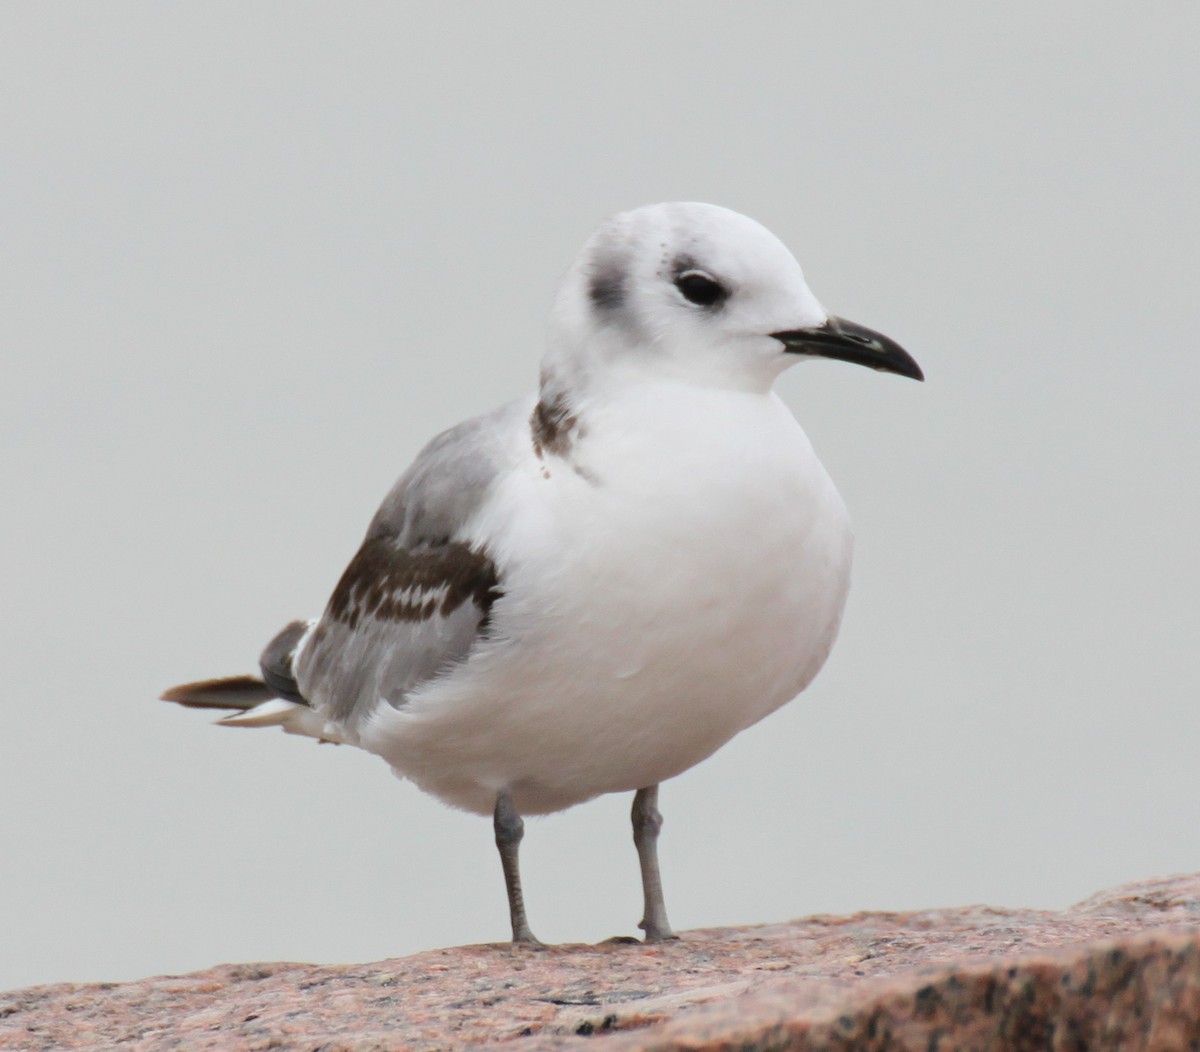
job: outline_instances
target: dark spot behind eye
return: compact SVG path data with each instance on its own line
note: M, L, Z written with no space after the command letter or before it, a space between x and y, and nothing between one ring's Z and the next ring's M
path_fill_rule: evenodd
M728 290L709 275L697 270L689 270L679 275L675 280L676 287L689 302L700 306L709 307L717 305L729 296Z
M607 263L596 269L591 278L588 288L590 299L598 309L606 311L614 310L620 306L624 298L624 270L619 264Z

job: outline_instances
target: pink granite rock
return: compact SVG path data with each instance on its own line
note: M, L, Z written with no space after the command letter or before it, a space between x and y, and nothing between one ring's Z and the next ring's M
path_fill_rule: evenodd
M816 917L761 927L691 931L677 943L653 946L623 943L560 946L541 951L474 945L359 966L288 964L225 965L195 974L120 984L62 984L0 994L0 1049L301 1049L325 1052L444 1049L508 1044L529 1052L602 1046L610 1052L641 1050L991 1050L1179 1050L1200 1048L1200 874L1139 883L1092 898L1062 913L976 908Z

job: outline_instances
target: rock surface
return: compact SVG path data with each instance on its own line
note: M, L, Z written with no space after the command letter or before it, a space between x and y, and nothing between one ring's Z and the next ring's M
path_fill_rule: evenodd
M914 912L820 916L760 927L687 931L679 942L656 946L624 943L560 946L538 951L493 945L459 947L366 965L323 966L289 963L227 965L184 976L159 977L126 984L60 984L0 994L0 1049L297 1049L345 1052L471 1048L485 1043L534 1052L551 1049L660 1050L1090 1050L1200 1050L1200 878L1199 874L1138 883L1098 895L1063 913L978 907Z

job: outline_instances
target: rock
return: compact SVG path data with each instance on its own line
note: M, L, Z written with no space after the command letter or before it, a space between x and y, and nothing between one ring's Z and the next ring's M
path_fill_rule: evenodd
M1200 874L1139 883L1093 897L1066 912L969 908L805 918L780 925L685 932L680 942L654 946L616 942L532 950L501 945L466 946L354 967L286 963L227 965L184 976L158 977L130 983L45 985L0 995L0 1049L301 1049L325 1052L442 1049L508 1044L525 1052L603 1047L608 1052L640 1050L1090 1050L1178 1050L1200 1048L1200 878Z

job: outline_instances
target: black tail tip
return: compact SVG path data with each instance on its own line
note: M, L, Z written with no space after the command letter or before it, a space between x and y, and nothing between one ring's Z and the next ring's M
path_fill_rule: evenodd
M278 696L264 681L256 677L245 675L183 684L170 688L161 695L161 700L172 702L186 707L206 709L245 710Z

